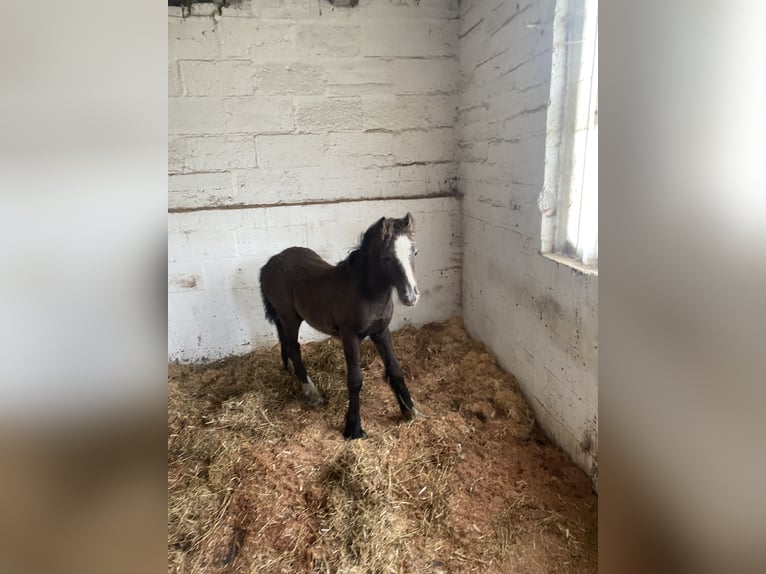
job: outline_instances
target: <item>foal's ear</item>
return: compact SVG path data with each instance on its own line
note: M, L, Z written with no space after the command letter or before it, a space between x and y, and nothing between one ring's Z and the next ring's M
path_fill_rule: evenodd
M401 219L397 227L403 232L412 233L414 230L414 219L410 212L408 212L405 217Z

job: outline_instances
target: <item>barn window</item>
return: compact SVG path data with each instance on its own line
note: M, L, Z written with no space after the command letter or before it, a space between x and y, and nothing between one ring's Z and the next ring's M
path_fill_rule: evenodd
M547 120L544 188L540 198L540 206L542 213L541 251L555 258L596 272L598 257L598 0L558 0L554 20L550 99Z

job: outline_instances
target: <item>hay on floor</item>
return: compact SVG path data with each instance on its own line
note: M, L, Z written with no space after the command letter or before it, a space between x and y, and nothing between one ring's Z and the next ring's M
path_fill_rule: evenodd
M298 381L281 369L278 346L203 366L169 366L168 443L168 563L171 573L265 572L380 573L419 572L595 572L597 567L597 501L588 478L540 434L512 376L503 372L482 346L468 337L459 319L395 332L394 344L415 402L428 418L408 423L402 419L392 393L384 381L382 364L370 342L363 343L362 421L369 440L344 442L341 433L347 402L344 359L340 343L333 339L303 346L304 362L327 401L320 411L303 408Z

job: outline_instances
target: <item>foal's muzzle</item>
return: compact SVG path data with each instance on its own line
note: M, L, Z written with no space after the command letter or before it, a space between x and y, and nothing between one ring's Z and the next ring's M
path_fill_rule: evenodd
M402 294L400 291L400 299L402 303L408 306L414 306L417 302L420 296L420 292L416 284L414 287L410 288L408 287Z

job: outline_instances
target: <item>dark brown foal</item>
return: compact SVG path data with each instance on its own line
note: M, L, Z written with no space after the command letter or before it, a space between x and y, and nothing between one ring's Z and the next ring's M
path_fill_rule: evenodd
M392 290L396 289L401 302L409 306L417 304L419 293L414 276L414 221L409 212L403 219L381 218L365 232L360 246L346 259L333 267L310 249L299 247L289 248L271 258L261 270L260 283L267 319L276 325L280 341L282 362L286 369L292 369L301 382L306 403L311 406L320 406L324 401L303 365L298 338L300 326L304 320L318 331L341 338L347 366L349 403L344 432L345 438L363 438L367 436L361 426L359 394L363 383L360 362L360 343L368 335L374 343L384 363L386 376L404 416L410 420L421 416L413 403L399 363L394 353L389 327L393 312Z

